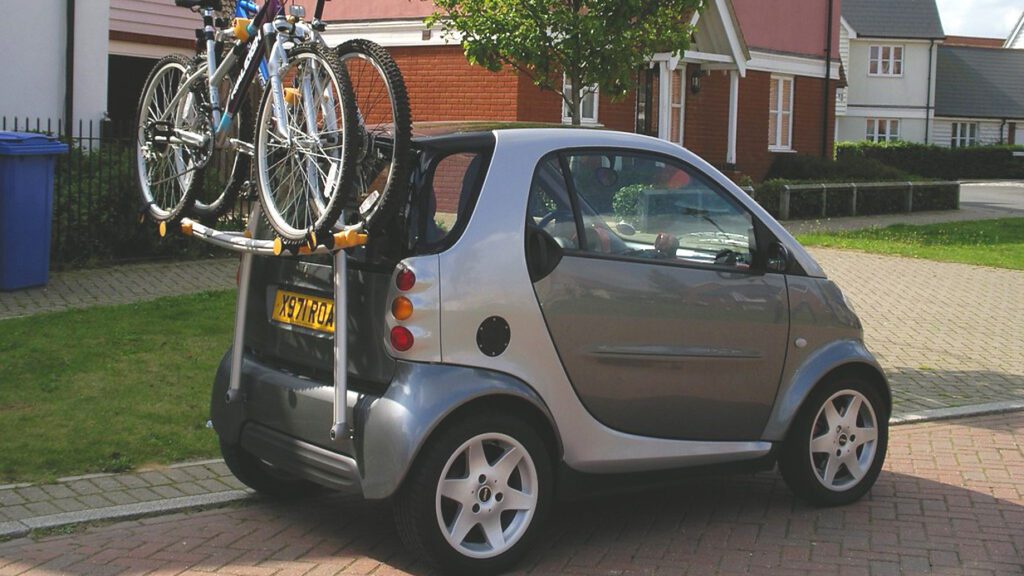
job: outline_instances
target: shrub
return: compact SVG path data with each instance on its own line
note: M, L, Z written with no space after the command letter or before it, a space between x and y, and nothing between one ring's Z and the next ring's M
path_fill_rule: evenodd
M770 169L766 179L784 179L796 181L839 182L905 181L919 179L905 171L889 166L878 160L855 155L845 157L839 160L832 160L810 155L796 154L783 154L777 156Z
M881 143L862 142L848 142L837 144L836 153L838 162L846 162L855 159L874 160L893 168L928 178L948 180L1003 178L1024 178L1024 158L1014 157L1013 151L1024 151L1024 147L999 145L961 148L950 148L907 142Z
M616 191L612 199L612 208L615 215L622 221L637 225L638 221L640 198L644 190L651 189L651 185L641 184L632 184L623 187Z
M54 249L50 259L56 264L82 264L91 262L161 257L198 257L219 251L204 243L188 239L177 233L161 239L154 224L148 221L140 223L140 203L134 168L135 155L132 147L118 143L106 143L91 149L76 145L66 155L58 159L55 176L52 236ZM238 226L237 222L225 223L229 226Z

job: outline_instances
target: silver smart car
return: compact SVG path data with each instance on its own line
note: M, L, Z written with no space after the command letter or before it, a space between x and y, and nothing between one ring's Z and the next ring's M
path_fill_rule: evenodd
M763 470L777 464L795 494L818 505L854 502L873 486L885 458L891 398L885 375L863 342L861 324L842 293L791 235L727 178L692 153L660 139L608 131L561 129L495 129L415 138L416 163L408 203L387 234L350 254L347 312L338 316L348 326L348 437L331 441L334 311L330 257L255 259L250 278L242 372L244 402L226 403L230 356L225 356L214 385L212 416L226 462L239 479L260 492L281 497L307 495L315 485L358 493L368 499L392 499L399 532L408 544L450 572L487 573L510 567L534 539L553 501L590 483L617 487L725 464Z

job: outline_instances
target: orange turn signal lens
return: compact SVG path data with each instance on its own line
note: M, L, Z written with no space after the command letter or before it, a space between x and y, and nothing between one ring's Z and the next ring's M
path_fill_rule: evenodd
M392 303L391 312L396 320L403 321L411 317L414 309L412 303L407 297L399 296Z

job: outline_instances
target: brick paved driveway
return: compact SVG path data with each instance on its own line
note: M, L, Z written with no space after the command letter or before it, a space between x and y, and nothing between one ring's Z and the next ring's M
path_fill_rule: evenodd
M928 409L1024 399L1024 271L1018 271L817 248L810 251L828 274L853 300L864 326L866 344L877 355L889 378L894 394L896 416Z
M546 534L522 567L530 574L814 574L865 575L934 573L941 574L1024 574L1024 413L895 427L886 468L873 491L862 502L843 508L813 509L793 499L775 473L694 480L672 489L565 504L556 509ZM256 576L427 573L427 569L400 546L386 508L334 497L310 500L288 506L267 503L90 528L77 535L0 543L0 574L235 574Z

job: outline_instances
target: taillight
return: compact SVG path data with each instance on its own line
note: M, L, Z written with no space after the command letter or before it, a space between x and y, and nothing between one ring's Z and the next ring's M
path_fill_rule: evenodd
M409 299L403 296L396 297L392 304L392 314L395 319L401 321L408 319L413 314L413 304Z
M410 349L414 343L414 338L411 332L403 326L396 326L391 329L390 336L391 345L398 351L404 352Z
M414 287L416 280L415 274L411 269L405 268L399 272L396 278L396 286L399 290L404 291L410 290Z

